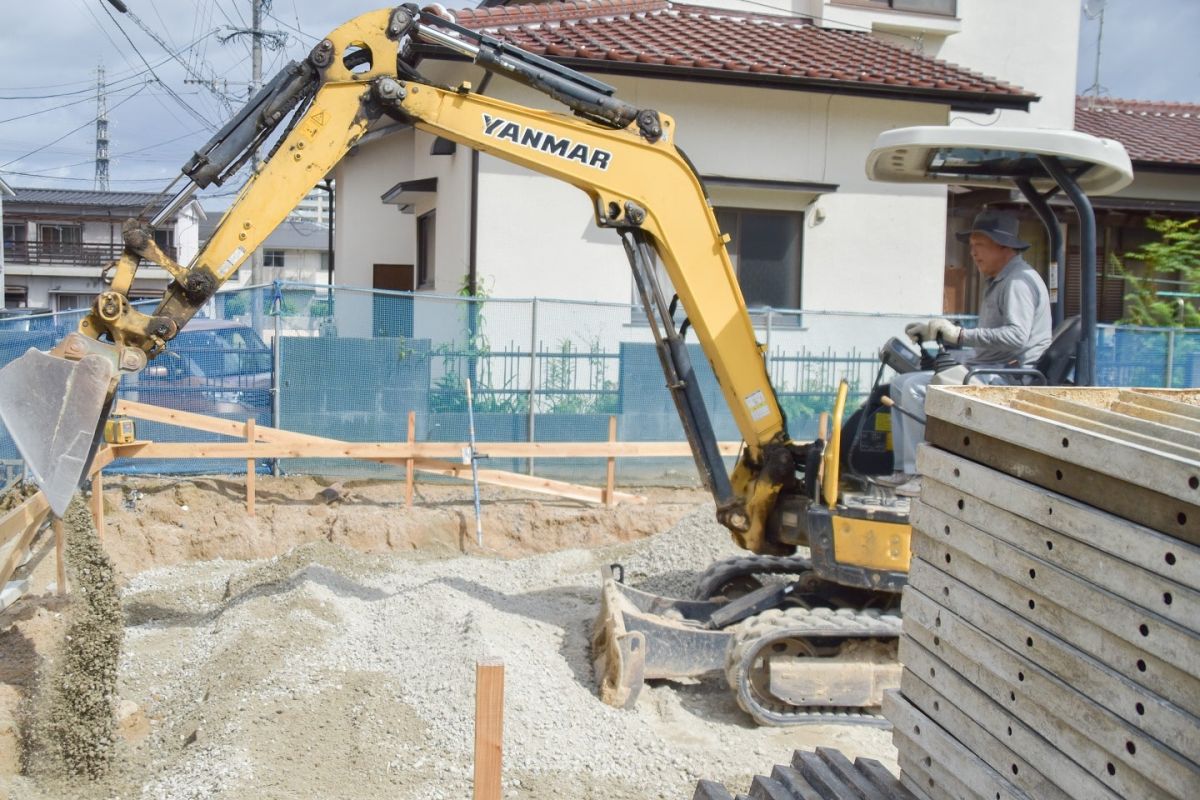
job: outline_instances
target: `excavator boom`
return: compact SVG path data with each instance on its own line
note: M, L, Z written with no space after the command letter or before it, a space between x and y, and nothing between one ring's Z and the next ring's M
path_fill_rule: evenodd
M27 354L0 371L0 414L53 508L63 509L86 474L122 374L136 372L157 356L298 203L376 123L390 117L579 187L591 198L596 221L621 236L655 336L662 365L701 474L716 499L719 518L743 546L758 552L787 552L791 547L772 540L767 526L780 488L794 476L796 456L723 241L699 178L677 147L674 120L652 109L639 109L615 97L612 86L459 25L443 15L409 5L367 13L335 29L301 61L286 66L182 168L186 183L150 223L130 219L123 228L124 252L112 270L113 280L69 339L48 354ZM198 190L228 180L277 129L286 126L269 155L246 183L206 244L188 266L177 264L154 244L153 225L169 217ZM566 106L573 114L542 111L430 82L418 74L412 52L417 40L449 48L482 67L540 90ZM731 475L722 460L683 338L689 326L707 354L747 447ZM127 297L140 261L157 263L173 277L161 302L150 314L132 308ZM656 262L664 266L678 296L666 297L656 278ZM681 305L688 322L676 325L676 306ZM29 398L50 406L32 414Z

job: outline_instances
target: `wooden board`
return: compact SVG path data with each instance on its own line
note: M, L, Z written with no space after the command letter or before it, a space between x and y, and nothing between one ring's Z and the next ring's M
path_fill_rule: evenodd
M1120 796L1043 738L1038 731L1005 710L937 657L910 638L905 648L906 668L900 680L900 693L936 722L960 738L959 730L973 726L986 731L1014 757L1007 764L993 756L988 762L1000 771L1016 769L1021 774L1020 762L1014 758L1028 759L1028 763L1070 798L1092 798L1096 800L1120 800ZM933 669L938 678L927 681L921 678ZM973 751L981 751L972 745Z
M1123 480L1088 469L1064 459L1038 453L993 436L969 430L939 419L930 419L926 427L926 440L940 448L1018 478L1038 485L1194 545L1200 545L1200 515L1188 504L1155 490L1137 486Z
M1107 755L1103 769L1113 775L1129 770L1138 773L1168 794L1181 799L1191 797L1191 789L1200 784L1200 767L1129 724L1023 656L1017 655L948 609L911 587L906 589L904 601L905 634L948 661L944 650L951 648L970 655L969 660L978 664L972 675L960 665L951 664L1019 718L1028 720L1027 709L1035 705L1043 708L1059 721L1091 740L1091 745L1082 752L1069 752L1072 758L1083 763L1101 753ZM1046 739L1066 753L1069 745L1047 730ZM930 674L929 681L936 686L936 674ZM992 676L987 682L979 679L985 674Z
M919 501L914 504L914 520L928 518L918 507L928 507L1003 541L1045 563L1050 564L1172 621L1195 636L1200 624L1200 592L1042 526L1010 511L1017 504L1011 500L1002 507L986 502L968 493L926 476Z
M1098 619L1074 603L1060 604L998 574L961 551L952 548L942 542L932 543L922 533L914 532L914 565L920 560L972 587L1018 616L1086 653L1127 679L1170 701L1191 714L1200 716L1200 699L1190 687L1196 678L1185 669L1180 669L1113 634L1104 627L1105 619ZM953 606L949 588L943 587L937 601Z
M1108 395L1083 389L1016 389L1009 387L958 387L930 386L925 409L928 418L942 420L968 430L1002 439L1028 450L1061 459L1124 482L1159 492L1193 506L1200 502L1200 450L1181 454L1174 438L1163 438L1152 441L1130 441L1118 435L1119 425L1088 425L1082 417L1071 415L1075 424L1059 422L1028 410L1032 404L1044 409L1057 409L1060 416L1069 413L1074 404L1104 402ZM1024 402L1026 411L1011 408L1013 402Z
M927 769L936 764L946 767L963 787L976 796L999 797L1003 800L1028 800L1028 796L1002 775L998 773L940 726L893 689L884 693L883 713L893 724L893 739L901 753L911 753L915 750L925 754L930 759Z
M1200 641L1195 634L1163 617L1049 563L923 503L915 503L912 512L913 528L925 536L914 535L913 553L933 563L952 563L952 554L937 549L943 546L951 547L1036 595L1072 609L1139 649L1155 656L1185 672L1195 670L1200 661Z
M1177 539L1081 502L932 446L922 445L918 451L917 463L921 474L992 504L1135 565L1194 589L1200 586L1200 548L1181 542Z
M1120 674L1106 665L1015 614L980 592L922 560L916 560L910 577L914 588L929 598L943 598L938 602L978 629L986 631L991 637L1014 653L1027 658L1103 707L1194 761L1200 760L1200 740L1196 739L1197 717ZM1200 687L1193 679L1190 692L1186 683L1179 687L1181 693L1194 695Z
M49 504L43 492L39 491L0 519L0 539L3 543L0 547L0 587L8 583L37 532L50 513Z

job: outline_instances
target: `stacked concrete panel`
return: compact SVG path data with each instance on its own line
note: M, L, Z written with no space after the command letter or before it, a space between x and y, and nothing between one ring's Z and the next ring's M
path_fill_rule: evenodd
M903 783L921 798L1195 798L1200 789L1200 391L934 387L927 400L927 441L917 458L923 481L921 500L913 504L913 560L903 604L902 687L885 699L885 713L893 724Z
M879 761L858 757L853 763L837 749L816 748L815 752L795 750L790 764L774 766L770 776L755 776L746 794L731 794L725 786L712 781L702 780L698 784L692 800L917 800Z

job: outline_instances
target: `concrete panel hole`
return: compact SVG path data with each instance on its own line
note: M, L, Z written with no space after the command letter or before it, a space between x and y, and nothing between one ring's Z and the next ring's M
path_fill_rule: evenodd
M932 667L929 670L930 676L931 678L936 677L936 669Z
M1174 565L1176 562L1176 557L1173 553L1169 552L1165 554L1165 560L1168 565Z
M1136 755L1136 747L1135 743L1131 741L1126 741L1126 748L1127 752L1131 755Z
M1190 476L1188 482L1189 487L1194 490L1200 487L1200 477L1194 476ZM956 474L957 476L957 469Z
M1048 551L1052 551L1053 549L1053 542L1047 539L1046 544Z
M936 636L934 638L934 642L935 646L940 646L940 637Z
M1008 736L1012 736L1012 730L1011 726L1008 726L1007 729L1007 734Z
M920 729L919 725L914 725L913 730L915 735L920 735Z
M944 525L944 531L945 535L949 535L950 533L950 528L947 524L945 527Z
M1110 776L1115 776L1116 772L1115 766L1110 762L1106 766L1107 771Z
M1014 702L1015 704L1015 692L1010 691L1010 702Z
M957 506L959 510L963 510L964 506L964 501L960 498L957 502Z
M947 564L951 563L952 559L951 555L948 553L946 553L944 559Z
M1186 525L1187 521L1187 515L1183 512L1179 512L1177 516L1177 521L1179 525Z
M970 437L968 436L964 436L963 439L963 445L965 446L969 446L970 444Z
M940 711L940 703L937 699L933 702L933 706L935 711Z
M1135 704L1135 709L1138 715L1144 715L1145 711L1144 705L1140 702Z
M923 760L923 762L926 767L930 767L932 762L930 756L926 756ZM929 782L931 786L935 783L930 777Z
M935 618L935 627L940 627L942 623L940 616L940 615Z
M1024 674L1021 670L1018 673L1018 678L1019 682L1024 682L1025 678Z
M1061 470L1056 470L1055 475L1056 475L1056 479L1060 481L1063 479L1063 474Z
M1137 669L1141 672L1145 673L1147 669L1146 662L1142 659L1138 659L1136 663Z
M1035 600L1031 599L1028 601L1028 605L1029 609L1033 610L1036 605Z
M1148 637L1149 633L1149 629L1147 625L1143 623L1139 627L1139 633L1144 637Z
M930 776L927 780L929 787L932 788L936 786L934 779ZM929 757L925 760L930 761Z
M957 467L953 470L953 474L956 478L960 477L960 471ZM1193 481L1197 480L1193 476L1192 481ZM1195 488L1195 486L1192 487Z
M1026 646L1032 648L1033 646L1033 641L1031 637L1027 637L1026 640Z
M1165 605L1171 605L1173 600L1172 594L1169 592L1164 592L1163 597L1163 601Z
M949 588L947 587L943 587L943 595L944 597L948 597L949 593Z
M1031 579L1036 579L1037 575L1036 570L1031 568L1029 571L1029 575Z
M1069 439L1065 437L1061 440L1061 444L1063 448L1068 448L1069 446Z
M1011 769L1013 776L1018 775L1019 771L1018 766L1015 764L1011 764Z
M1048 510L1048 515L1053 515L1054 511L1053 507L1049 507Z

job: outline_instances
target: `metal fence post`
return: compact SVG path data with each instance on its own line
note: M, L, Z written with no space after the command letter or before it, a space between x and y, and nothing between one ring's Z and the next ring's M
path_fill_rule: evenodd
M274 315L272 349L272 389L271 393L272 411L271 425L276 428L280 428L281 410L281 329L282 303L279 301ZM279 458L273 458L270 463L272 475L278 477L280 473ZM280 290L276 282L276 293Z
M764 364L767 375L770 376L770 371L771 345L773 325L773 309L768 306L766 317L765 343Z
M538 316L539 300L535 296L532 300L531 317L530 362L530 388L529 388L527 437L529 442L535 441L535 410L538 360L537 356L538 336ZM527 465L528 473L533 475L534 465L534 459L530 458Z
M1175 328L1170 328L1167 332L1166 369L1165 381L1164 384L1165 388L1173 388L1173 376L1175 341Z

